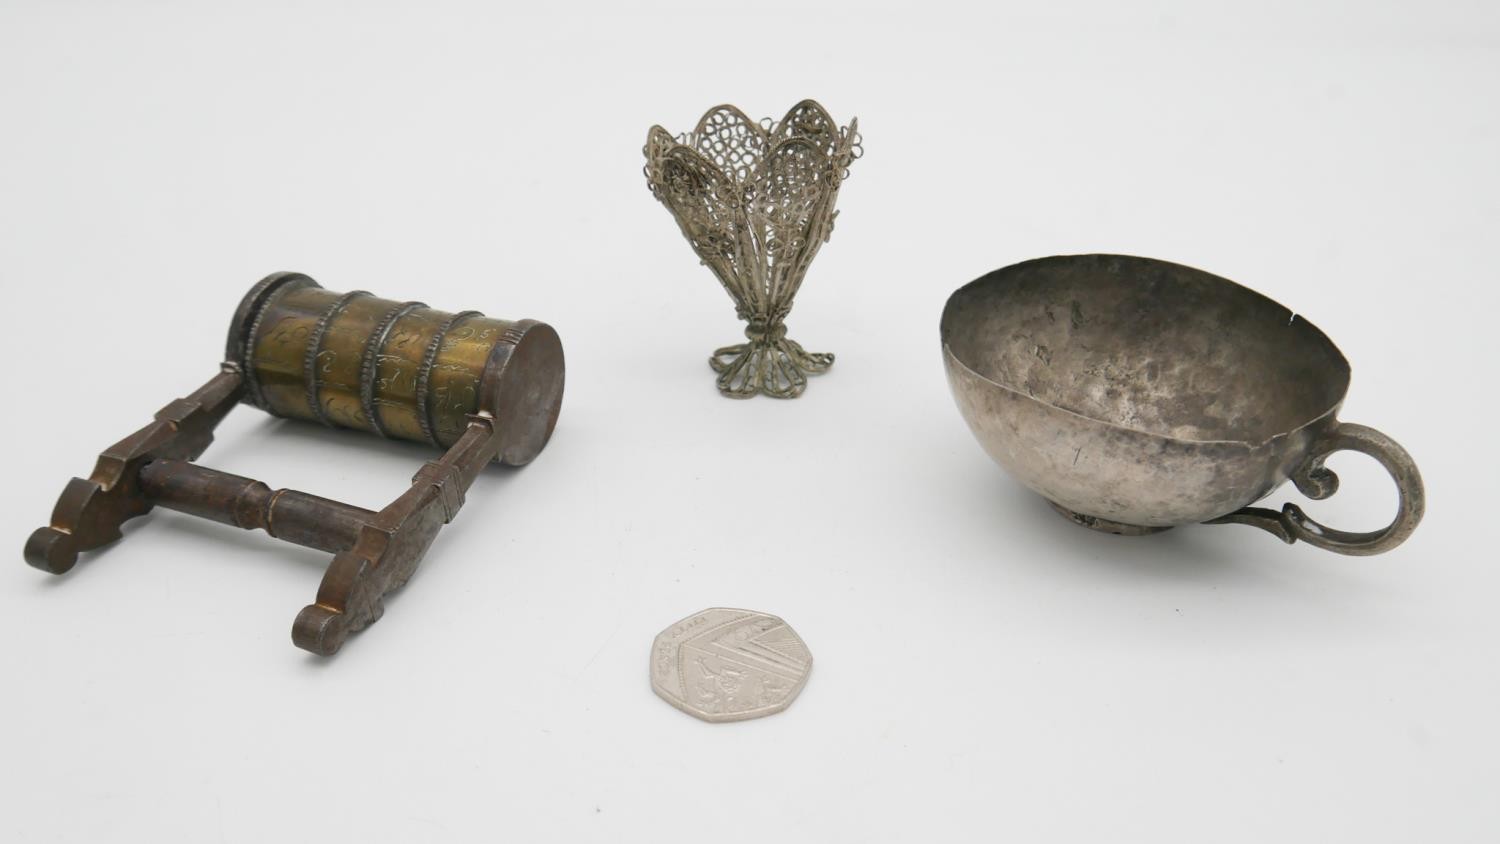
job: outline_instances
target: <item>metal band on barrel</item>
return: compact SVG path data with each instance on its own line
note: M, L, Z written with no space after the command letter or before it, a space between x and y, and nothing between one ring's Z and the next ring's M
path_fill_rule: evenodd
M379 355L393 327L399 320L418 308L428 307L422 302L411 301L396 306L384 316L369 337L361 360L360 391L361 407L370 425L372 431L383 437L389 437L380 421L375 406L375 384L379 366Z
M316 369L323 339L331 322L350 302L359 297L373 295L366 291L352 291L344 294L331 304L319 318L310 336L304 359L304 376L306 383L308 404L314 418L330 427L335 427L321 406L320 395L321 382Z
M419 370L416 397L417 413L420 426L425 437L433 446L443 447L437 438L429 400L430 375L439 353L446 333L461 320L471 317L482 317L483 313L476 311L462 311L451 316L442 324L430 342Z
M254 364L253 353L266 314L287 291L290 286L289 282L303 276L292 274L274 274L263 279L252 292L250 296L258 297L266 287L275 287L267 299L259 305L243 343L241 364L248 395L253 405L275 416L279 416L265 400ZM310 278L306 278L314 287L318 286Z

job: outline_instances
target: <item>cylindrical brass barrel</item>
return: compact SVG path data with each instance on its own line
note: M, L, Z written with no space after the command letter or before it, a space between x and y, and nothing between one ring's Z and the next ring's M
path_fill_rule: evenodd
M231 326L226 355L245 372L246 401L274 414L448 447L462 435L472 413L492 414L503 439L498 459L513 466L528 462L545 445L558 416L565 368L560 340L550 326L533 320L511 321L486 317L475 311L443 312L420 303L382 299L362 291L340 293L324 289L307 275L277 272L258 283L242 301Z

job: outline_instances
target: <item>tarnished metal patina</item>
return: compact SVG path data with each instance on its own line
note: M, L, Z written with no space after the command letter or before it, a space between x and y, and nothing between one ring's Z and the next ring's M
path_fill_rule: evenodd
M1197 269L1145 258L1106 255L1041 258L992 272L952 293L941 318L941 340L949 381L960 411L985 450L994 460L1079 525L1114 533L1140 534L1196 522L1245 523L1265 529L1289 543L1298 540L1344 554L1367 555L1388 551L1407 539L1423 516L1425 496L1418 468L1403 447L1373 429L1336 420L1349 383L1349 363L1321 331L1285 307L1247 288ZM1324 527L1289 502L1279 511L1248 506L1290 479L1303 494L1318 500L1337 490L1337 478L1323 462L1341 449L1368 453L1390 472L1399 492L1398 516L1386 529L1357 533Z
M832 353L810 353L787 336L784 323L813 258L832 234L837 197L851 163L863 153L856 120L841 128L817 102L804 99L778 121L753 121L731 104L709 109L692 132L675 137L658 125L650 129L645 149L647 186L674 216L685 238L734 300L738 317L746 322L747 342L717 349L710 358L721 394L739 399L761 394L779 398L796 398L805 390L808 374L825 372L835 361Z
M104 452L89 479L73 478L58 501L50 525L33 532L24 551L29 564L58 575L72 569L79 554L119 539L122 522L160 506L247 529L262 529L282 540L335 553L315 600L297 616L292 633L295 644L318 654L336 653L349 634L380 618L385 594L407 582L441 526L454 518L478 472L492 460L516 467L529 462L545 447L558 418L564 381L564 356L556 331L542 322L489 319L473 311L446 313L418 303L384 300L363 292L336 294L299 273L276 273L254 286L235 312L220 373L195 392L164 407L152 423ZM447 451L418 471L410 488L384 509L373 511L291 490L273 490L261 482L193 464L212 441L214 427L241 400L277 415L431 444Z

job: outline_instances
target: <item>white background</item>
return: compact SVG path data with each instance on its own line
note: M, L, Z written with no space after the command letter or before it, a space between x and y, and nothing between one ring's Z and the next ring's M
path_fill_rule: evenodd
M0 3L0 279L4 293L4 539L14 551L0 571L0 839L20 841L1308 841L1476 842L1500 840L1500 571L1494 560L1495 243L1500 216L1500 13L1494 3L1021 4L672 4L543 9L487 4L87 3ZM988 462L954 410L942 374L936 323L947 293L983 272L1033 256L1120 251L1192 264L1256 288L1303 314L1337 341L1355 370L1343 418L1379 427L1411 449L1429 485L1428 519L1402 548L1374 559L1345 558L1241 527L1192 527L1130 540L1074 528ZM328 661L291 646L291 619L312 599L328 555L162 511L61 579L25 567L19 550L71 475L87 475L96 453L214 373L230 313L250 283L278 268L306 271L328 286L554 323L570 365L563 416L549 450L524 471L488 470L385 617ZM808 95L862 124L867 152L842 192L839 225L798 298L790 336L839 359L797 402L721 399L705 358L742 335L729 301L643 184L640 148L653 122L679 132L724 100L772 116ZM786 714L731 726L698 723L648 690L647 647L661 627L711 605L752 607L787 618L817 655L809 686ZM273 419L246 407L229 417L205 464L370 507L392 500L430 450ZM1307 509L1340 528L1383 525L1395 496L1372 460L1340 456L1344 491Z

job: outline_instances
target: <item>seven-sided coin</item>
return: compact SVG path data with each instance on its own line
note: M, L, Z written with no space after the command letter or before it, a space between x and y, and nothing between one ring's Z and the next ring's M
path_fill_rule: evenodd
M804 686L812 665L812 654L795 632L781 618L750 610L715 608L700 611L672 625L655 638L649 659L652 690L672 705L693 716L712 722L737 721L769 715L786 709Z

